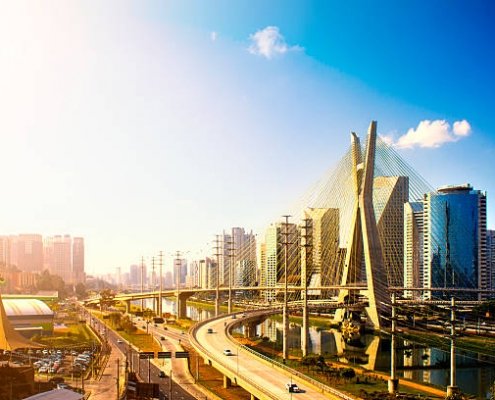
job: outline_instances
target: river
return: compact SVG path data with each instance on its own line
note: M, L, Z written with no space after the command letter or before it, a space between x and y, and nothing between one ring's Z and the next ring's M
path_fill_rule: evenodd
M310 326L309 352L322 355L326 358L333 359L341 363L357 364L366 369L372 371L390 372L390 355L391 343L390 339L371 334L366 334L351 342L348 338L344 338L339 330ZM419 382L429 383L445 388L450 385L450 354L440 349L427 347L417 343L397 340L397 376ZM485 399L490 397L490 386L495 382L495 355L491 357L457 350L456 355L456 384L463 393ZM268 337L271 342L277 342L281 345L283 329L282 323L273 318L269 318L257 327L257 334L262 337ZM288 348L299 349L301 341L301 326L291 322L289 329ZM212 317L214 312L187 305L187 316L193 320L200 321ZM163 299L163 311L176 314L176 302L168 299ZM151 308L152 303L147 301L146 306Z

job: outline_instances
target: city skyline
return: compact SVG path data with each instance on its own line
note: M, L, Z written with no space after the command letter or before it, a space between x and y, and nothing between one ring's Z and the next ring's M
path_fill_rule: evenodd
M115 273L117 266L123 270L163 252L171 261L176 251L187 252L188 259L212 252L215 235L232 227L243 227L260 235L269 223L280 222L293 202L342 157L348 148L350 130L364 137L369 121L377 119L379 136L386 138L432 187L470 183L475 189L487 191L488 229L495 229L491 198L495 185L489 162L495 147L495 123L490 116L491 94L495 88L493 52L486 51L495 28L490 25L495 6L483 3L420 2L413 5L361 2L349 4L295 1L289 10L280 0L254 5L246 1L205 4L198 1L136 2L24 2L4 2L0 7L0 71L3 77L0 95L0 121L5 151L1 161L5 174L3 185L6 194L0 213L0 235L61 232L85 237L85 267L87 274Z

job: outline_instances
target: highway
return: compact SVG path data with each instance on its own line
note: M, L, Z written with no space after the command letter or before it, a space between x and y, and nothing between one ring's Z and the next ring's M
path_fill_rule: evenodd
M160 360L152 359L151 361L139 358L137 349L126 342L119 343L120 336L112 330L108 330L108 339L114 349L118 349L122 356L122 360L126 360L126 355L129 362L129 368L131 368L139 375L143 382L151 382L160 384L160 399L173 399L194 400L204 396L195 385L187 369L187 360L183 359L166 359ZM155 328L151 323L148 328L153 335L162 346L163 351L182 351L178 340L188 336L172 330L165 331L161 328ZM166 377L159 377L159 371L163 371ZM160 341L162 336L167 339Z
M341 395L335 390L321 385L317 386L313 382L305 381L292 374L289 369L285 369L277 364L268 360L262 360L245 350L229 337L228 332L233 326L242 322L242 315L238 314L235 320L230 316L225 316L197 324L190 332L191 345L216 368L229 377L235 382L257 397L265 399L290 399L294 398L303 399L326 399L330 398L350 400L346 395ZM285 386L289 382L297 384L302 391L299 393L289 393ZM247 318L254 316L256 312L247 314ZM226 355L224 350L230 350L231 355Z

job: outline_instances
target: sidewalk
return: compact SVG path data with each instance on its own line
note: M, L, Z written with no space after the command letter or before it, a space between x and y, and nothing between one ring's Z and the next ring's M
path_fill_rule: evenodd
M117 392L117 360L119 360L120 370L119 382L120 384L120 394L121 396L124 386L124 377L123 372L124 368L122 368L125 362L125 359L117 348L112 346L109 358L100 380L92 381L85 381L85 390L90 395L86 398L93 400L100 399L111 400L118 399Z

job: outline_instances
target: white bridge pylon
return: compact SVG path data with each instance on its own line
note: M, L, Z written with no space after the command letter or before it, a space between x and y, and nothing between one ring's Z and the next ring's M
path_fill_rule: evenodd
M373 206L373 185L377 128L376 121L371 121L368 131L368 143L363 163L360 141L356 133L351 133L352 159L352 169L353 187L356 198L352 215L352 221L349 235L348 246L342 275L341 286L355 285L363 282L361 274L364 269L366 276L366 290L340 289L338 297L339 303L355 303L358 298L365 297L368 304L365 308L368 326L374 329L380 329L380 313L386 311L386 304L390 303L387 293L387 281L382 252ZM345 317L346 309L339 309L336 313L336 320L342 321Z

